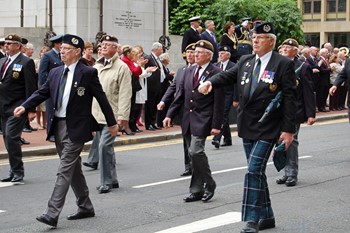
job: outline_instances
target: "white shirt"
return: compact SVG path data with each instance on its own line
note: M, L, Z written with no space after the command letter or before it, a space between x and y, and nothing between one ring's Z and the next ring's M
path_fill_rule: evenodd
M199 72L199 77L198 75L199 80L197 81L204 81L202 80L201 79L205 70L209 64L210 62L207 63L201 66L201 68ZM199 66L197 66L196 70L195 74L196 73Z
M160 82L162 83L165 79L165 75L163 67L163 65L160 60L158 56L156 56L152 51L152 53L155 58L157 62L161 73Z
M224 62L221 62L220 65L220 69L222 64L222 70L225 71L228 63L229 61L229 59Z
M18 53L12 56L8 56L8 59L10 59L10 61L7 66L3 74L3 75L2 79L6 73L8 68L19 55L21 52L18 52ZM6 61L5 62L6 64Z
M265 70L267 65L270 60L273 51L271 51L267 53L266 54L259 58L258 55L256 55L256 59L260 58L261 64L259 76L258 82L259 82L261 77ZM255 70L255 68L257 64L257 63L256 61L254 68Z
M69 71L67 75L67 79L66 83L62 100L62 104L60 108L58 109L56 109L55 114L56 117L66 117L66 110L70 94L73 80L74 73L78 60L77 62L69 66L68 67ZM67 66L66 67L65 65L63 70L65 70ZM58 77L61 78L61 77L62 76Z

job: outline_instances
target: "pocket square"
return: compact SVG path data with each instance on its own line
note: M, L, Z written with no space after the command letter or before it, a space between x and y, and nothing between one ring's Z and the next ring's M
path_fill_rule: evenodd
M284 141L283 141L275 147L273 155L273 159L274 165L276 168L278 172L284 168L286 164L287 158L286 152L285 149L285 145Z

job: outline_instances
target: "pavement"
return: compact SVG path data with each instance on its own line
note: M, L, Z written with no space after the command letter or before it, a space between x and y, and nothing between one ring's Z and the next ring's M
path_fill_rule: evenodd
M179 125L175 125L167 129L163 129L154 131L145 130L145 127L138 127L144 131L133 135L121 135L116 137L114 145L116 146L143 143L162 141L174 139L181 138L181 129ZM39 130L29 133L22 133L22 137L31 144L27 145L23 145L22 148L23 156L42 156L55 154L56 152L55 144L46 140L46 130ZM343 111L320 112L316 114L317 122L321 122L338 119L344 118L348 118L347 110L341 110ZM6 151L3 140L0 140L0 160L8 157L7 151ZM84 150L89 150L91 145L91 141L85 144ZM237 127L236 124L231 124L231 131L236 131ZM32 128L37 128L38 126L35 120L31 124Z

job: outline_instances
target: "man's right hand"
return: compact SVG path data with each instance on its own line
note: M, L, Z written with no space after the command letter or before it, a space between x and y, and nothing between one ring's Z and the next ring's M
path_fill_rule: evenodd
M163 125L166 129L167 128L171 127L171 118L167 117L163 120Z
M203 94L205 95L212 91L212 83L210 81L206 81L202 83L201 83L199 87L198 88L198 92Z
M20 107L16 107L14 111L14 116L16 117L20 117L24 112L25 114L25 108L22 106L18 106Z
M333 86L329 89L329 93L332 97L333 96L337 89L337 86Z
M157 109L158 110L160 111L164 109L165 105L165 103L161 101L159 104L158 102Z

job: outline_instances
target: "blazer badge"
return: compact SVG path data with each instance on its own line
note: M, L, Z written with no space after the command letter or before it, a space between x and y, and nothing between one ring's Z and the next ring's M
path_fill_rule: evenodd
M83 87L78 87L77 92L77 93L79 96L83 96L85 93L85 88Z
M12 77L14 79L18 79L20 75L19 76L19 72L13 72Z

